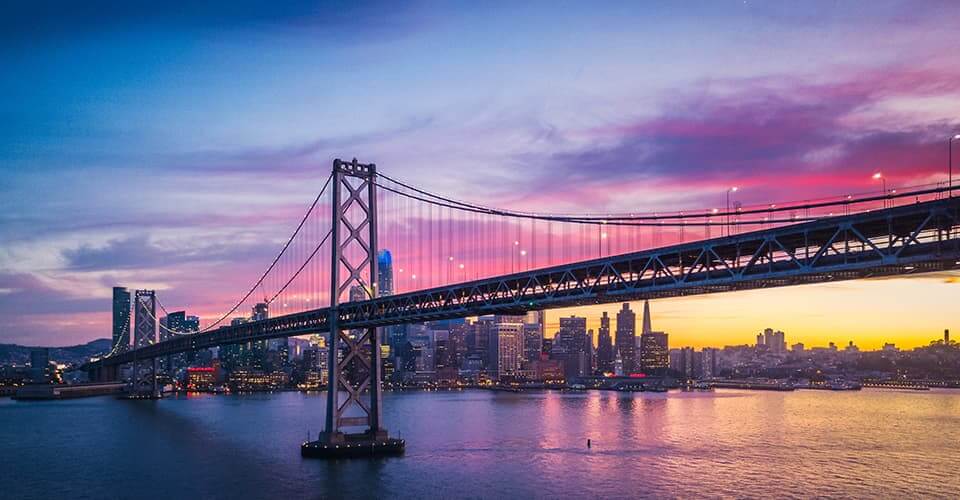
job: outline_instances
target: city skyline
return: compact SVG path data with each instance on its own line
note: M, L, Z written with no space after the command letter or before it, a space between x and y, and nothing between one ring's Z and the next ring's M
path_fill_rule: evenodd
M730 346L751 345L755 333L769 329L782 330L783 328L771 322L768 326L759 327L752 333L745 333L741 336L732 336L721 342L708 334L699 336L686 333L690 321L684 314L682 306L676 305L665 314L650 312L649 301L629 301L622 303L616 303L582 307L545 310L535 313L544 315L545 321L542 326L542 338L553 339L560 333L563 318L581 318L585 320L583 329L598 335L603 325L603 318L607 318L609 332L616 332L619 324L617 312L626 307L635 315L637 306L643 310L643 331L649 329L647 322L656 319L658 328L665 323L668 327L651 330L671 333L672 347L715 348ZM904 349L927 346L931 341L939 339L943 331L932 332L929 337L918 337L909 342L900 344L880 338L871 338L866 342L860 342L856 335L849 332L842 334L835 330L824 330L821 335L799 332L789 332L788 344L800 343L808 347L825 347L831 344L844 345L851 342L864 350L879 350L890 343ZM131 326L129 291L123 287L114 287L113 330L113 343L117 345L119 336ZM124 306L116 306L118 293L126 293L126 319L117 320L118 311L123 310ZM350 300L366 300L362 292L353 286L350 292ZM249 320L257 315L256 310L263 304L257 304L251 316L235 315L232 321ZM380 273L380 282L392 283L392 273L388 271ZM389 250L382 250L381 261L388 263L383 269L389 269ZM653 303L659 305L668 305L670 300L660 300ZM636 328L636 316L629 323L632 330ZM599 337L593 336L593 346L599 346ZM773 322L778 311L768 311ZM165 315L158 318L161 325L167 319ZM671 329L670 325L679 327L680 334ZM472 316L463 319L477 321L477 317ZM197 316L187 316L198 322ZM185 311L171 313L184 315ZM390 294L389 288L381 287ZM635 332L638 337L643 332ZM127 347L131 346L128 338Z

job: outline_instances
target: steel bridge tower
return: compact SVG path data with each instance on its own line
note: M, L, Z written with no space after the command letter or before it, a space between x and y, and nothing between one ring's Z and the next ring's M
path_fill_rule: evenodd
M326 457L403 452L403 440L389 438L382 424L382 402L380 340L376 327L363 328L355 339L340 327L340 299L351 289L365 291L367 300L377 297L378 268L377 250L376 164L361 164L355 159L348 163L338 159L333 162L332 180L331 269L328 354L328 383L325 428L318 441L305 443L302 448L302 455Z
M153 345L157 343L156 300L156 294L154 290L135 290L135 313L134 350ZM160 391L157 383L158 365L157 356L152 356L147 363L135 360L133 364L132 387L132 395L137 396L141 395L143 382L150 383L150 397L159 399ZM149 375L141 377L141 365L145 365Z

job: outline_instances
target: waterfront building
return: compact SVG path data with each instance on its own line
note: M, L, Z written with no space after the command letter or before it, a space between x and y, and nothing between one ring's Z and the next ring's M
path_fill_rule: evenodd
M212 391L216 386L217 381L216 370L212 367L189 367L187 370L187 377L186 386L188 391Z
M550 384L559 384L565 381L564 366L561 360L549 359L544 355L539 359L532 361L527 364L525 372L529 373L529 377L532 381Z
M50 365L49 348L35 348L30 350L30 380L34 383L40 384L49 382L50 378Z
M720 351L716 348L708 348L702 348L702 362L699 377L702 378L712 378L717 376L719 372L719 367Z
M250 391L255 391L276 390L284 388L288 382L289 378L285 372L281 371L277 371L265 372L261 370L245 368L241 368L232 372L229 378L229 383L232 390L241 392Z
M497 316L490 333L489 345L490 349L488 371L491 377L498 380L503 378L516 376L521 367L524 351L524 329L523 316Z
M675 370L680 378L685 379L689 379L695 377L695 372L694 368L695 364L694 356L695 352L692 347L684 347L679 350L679 356L678 365Z
M614 343L616 354L621 358L624 372L632 372L636 367L636 315L630 308L629 303L623 303L622 308L617 314L617 318Z
M650 311L649 306L649 301L645 301L643 315L643 330L640 337L640 343L639 368L643 373L652 374L661 374L669 369L669 354L668 335L663 332L653 331Z

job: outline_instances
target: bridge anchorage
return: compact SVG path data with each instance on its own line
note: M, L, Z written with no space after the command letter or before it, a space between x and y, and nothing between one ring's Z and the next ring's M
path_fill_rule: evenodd
M301 447L301 456L321 458L398 454L404 451L405 441L390 437L382 424L381 348L379 330L375 327L346 330L339 325L339 302L347 292L362 291L366 299L377 298L377 243L376 164L359 164L356 159L347 163L338 159L334 161L331 181L332 202L330 307L328 313L328 381L325 429L316 441L304 442Z

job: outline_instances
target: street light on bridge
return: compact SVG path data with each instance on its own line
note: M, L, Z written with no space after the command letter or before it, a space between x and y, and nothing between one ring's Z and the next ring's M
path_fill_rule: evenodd
M882 184L882 188L884 196L885 196L889 193L887 193L885 177L882 174L882 172L876 172L872 177L873 180L880 180ZM885 197L883 201L883 207L886 208L887 204Z
M960 134L957 134L949 138L948 143L948 196L952 198L952 144L954 140L960 140Z
M726 191L726 228L727 236L731 235L730 234L730 195L732 192L736 192L740 189L736 186L733 186Z

